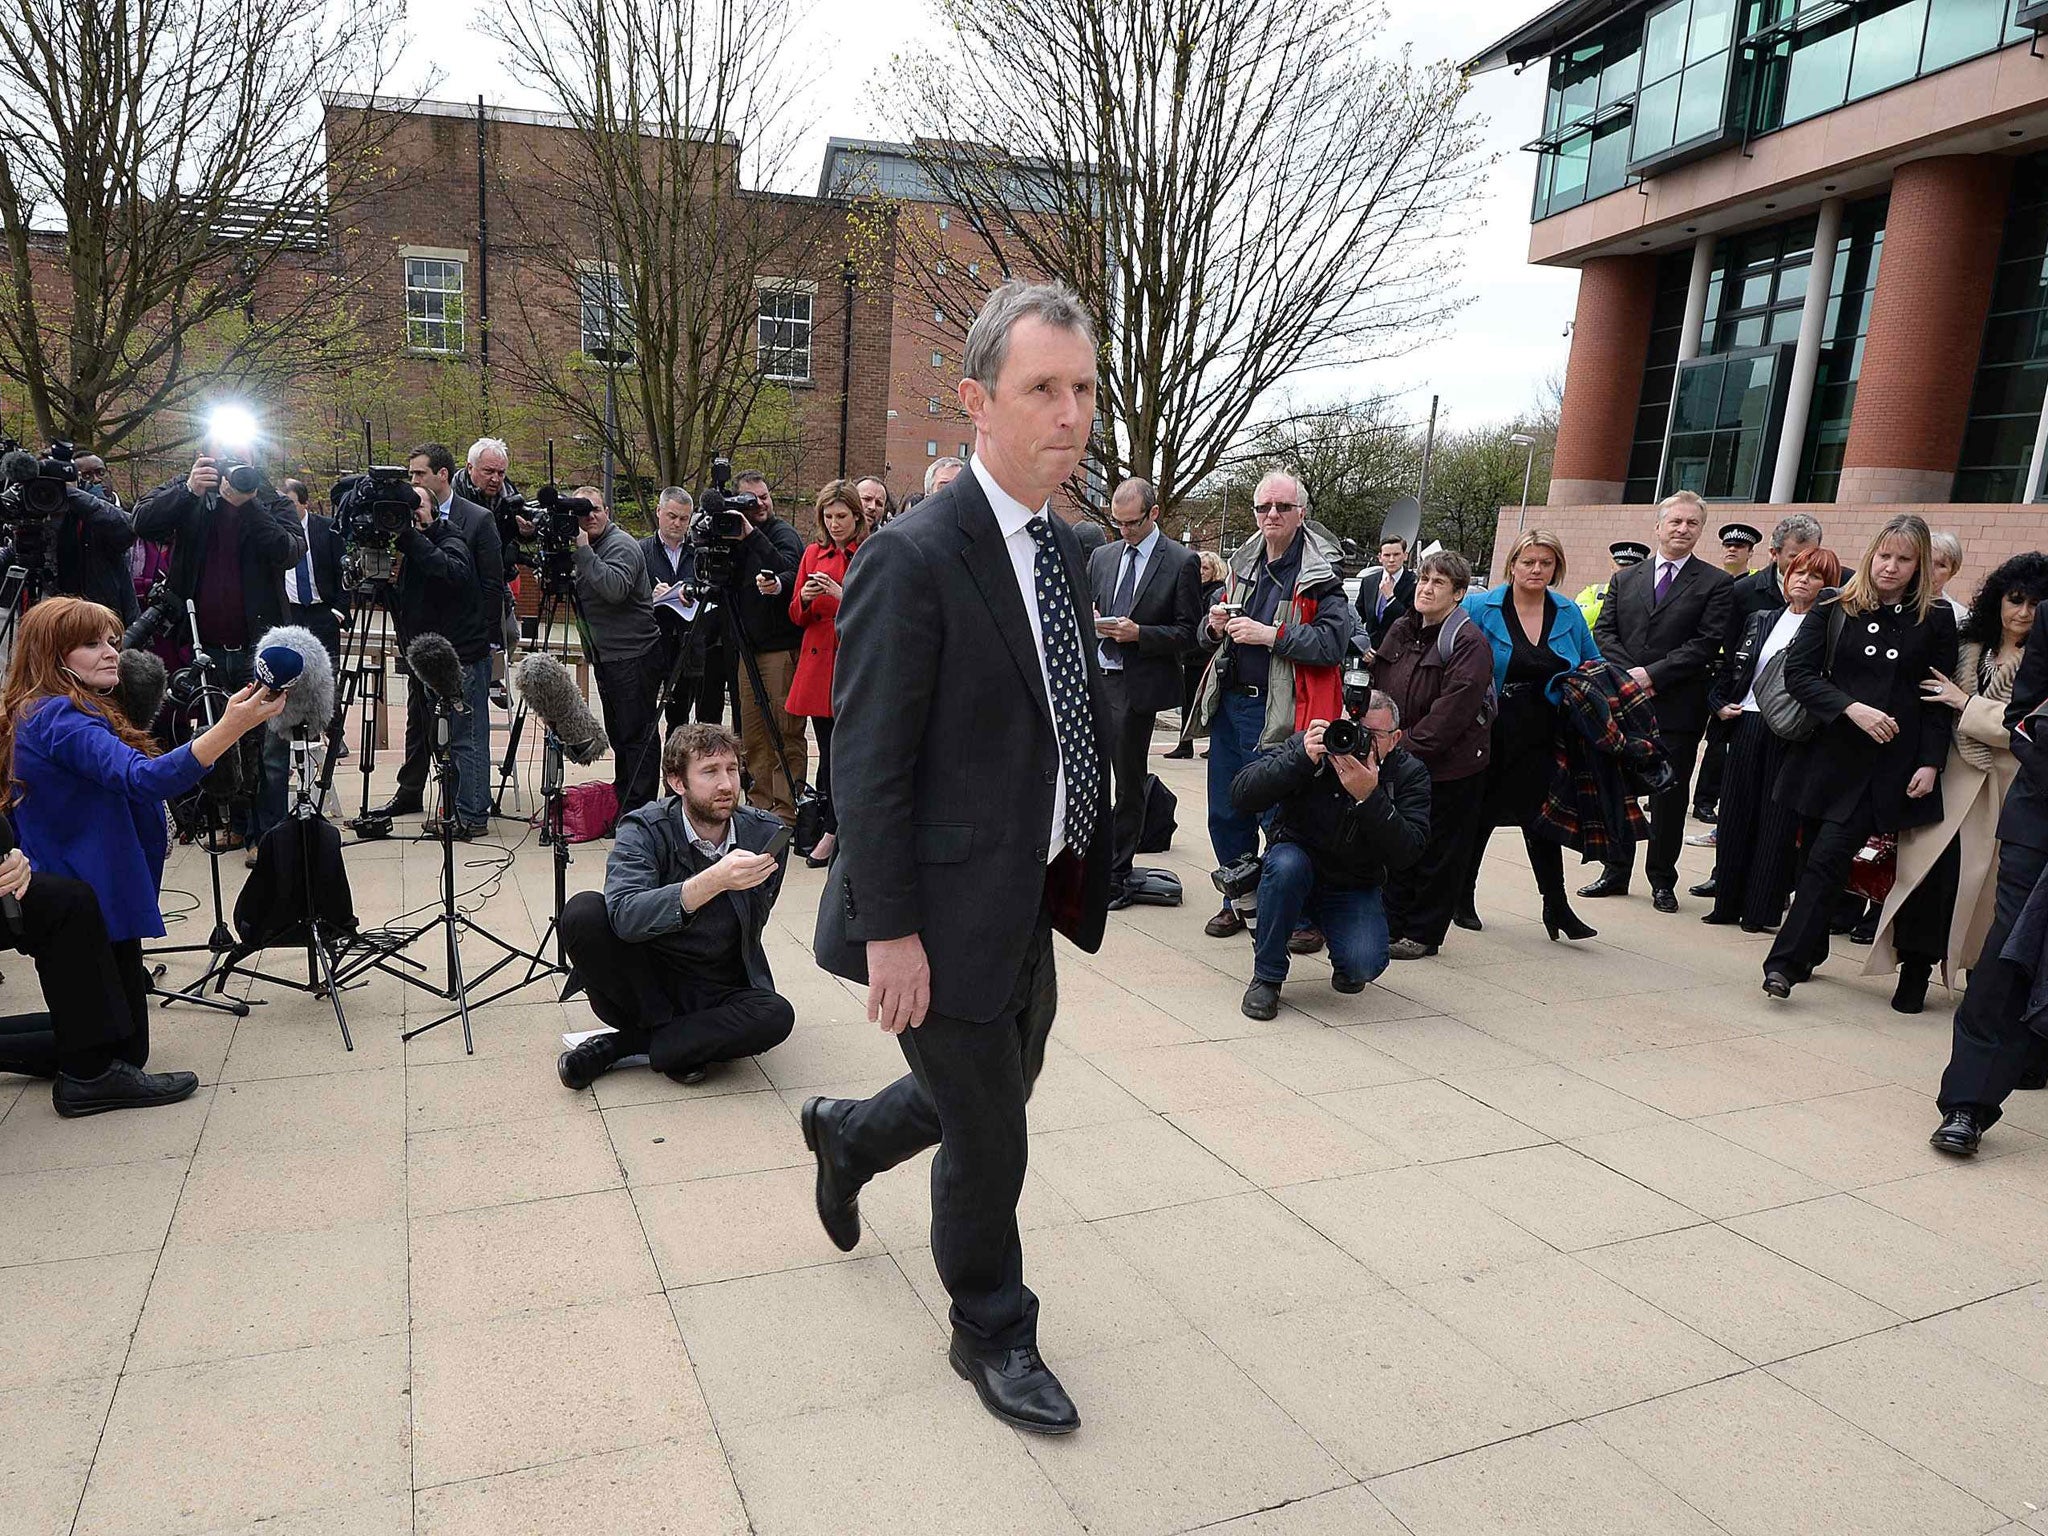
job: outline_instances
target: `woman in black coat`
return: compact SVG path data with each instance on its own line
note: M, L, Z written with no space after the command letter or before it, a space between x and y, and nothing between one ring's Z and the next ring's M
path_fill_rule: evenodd
M1808 855L1786 919L1764 963L1763 991L1782 1000L1828 956L1830 910L1857 853L1874 832L1892 832L1942 820L1939 775L1949 750L1955 715L1920 692L1931 671L1953 676L1959 647L1953 612L1933 592L1929 529L1921 518L1908 514L1892 518L1870 544L1854 577L1806 618L1787 654L1784 674L1787 692L1819 719L1818 732L1789 750L1776 787L1779 803L1800 818Z
M1772 793L1783 764L1787 744L1765 722L1754 693L1756 678L1773 656L1787 649L1824 592L1841 582L1840 562L1831 550L1816 546L1796 555L1782 581L1787 603L1760 610L1748 616L1740 643L1726 654L1712 700L1719 718L1733 723L1719 801L1723 814L1717 831L1712 910L1701 919L1708 924L1737 924L1751 933L1775 930L1782 916L1796 861L1798 819L1778 803Z

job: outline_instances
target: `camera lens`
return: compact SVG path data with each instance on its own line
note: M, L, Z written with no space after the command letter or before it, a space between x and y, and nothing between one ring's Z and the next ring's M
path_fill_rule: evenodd
M1329 722L1325 729L1323 741L1325 750L1329 755L1350 756L1357 754L1362 741L1362 733L1358 724L1348 718Z

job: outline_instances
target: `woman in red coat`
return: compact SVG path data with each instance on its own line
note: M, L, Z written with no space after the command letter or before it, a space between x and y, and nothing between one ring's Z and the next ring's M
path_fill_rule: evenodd
M805 550L790 603L791 620L804 629L804 640L786 706L790 715L811 717L818 746L819 765L816 787L822 801L824 834L805 860L811 868L827 866L836 842L836 818L831 804L830 775L832 721L832 685L837 646L836 617L848 565L866 528L865 511L854 482L842 479L829 483L817 496L818 539Z

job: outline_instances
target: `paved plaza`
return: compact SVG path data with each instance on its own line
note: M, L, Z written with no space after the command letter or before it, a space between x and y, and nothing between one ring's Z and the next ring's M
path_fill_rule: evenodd
M1546 943L1518 841L1498 837L1479 897L1487 928L1346 998L1320 958L1298 962L1273 1023L1241 1017L1250 940L1210 941L1201 762L1158 764L1182 802L1174 852L1190 905L1115 914L1100 955L1059 948L1062 1007L1036 1097L1022 1220L1044 1351L1080 1404L1080 1433L1044 1442L999 1426L946 1366L945 1300L928 1252L926 1158L869 1186L862 1246L841 1256L820 1233L796 1111L809 1094L865 1094L901 1070L897 1045L864 1021L861 996L814 969L807 948L821 875L796 867L783 892L770 950L799 1025L784 1047L690 1088L632 1069L573 1094L553 1074L561 1033L591 1019L539 986L478 1013L473 1058L452 1026L400 1043L436 1003L381 976L346 997L357 1049L345 1054L326 1003L259 984L247 1018L157 1012L153 1066L196 1068L204 1086L180 1107L58 1122L45 1085L0 1080L0 1529L10 1536L463 1536L848 1533L1363 1536L2048 1532L2048 1094L2020 1095L1974 1165L1949 1164L1926 1146L1951 999L1903 1019L1849 949L1785 1005L1758 991L1761 940L1652 913L1646 897L1582 904L1597 942ZM551 909L549 854L529 841L494 883L489 844L457 850L481 922L530 943ZM437 847L397 841L349 849L356 908L369 926L435 899ZM3 1006L34 1007L33 966L8 956ZM204 898L205 860L180 849L166 883ZM577 850L570 889L601 884L602 843ZM1683 883L1703 878L1709 853L1687 848ZM173 926L174 942L204 937L203 912Z

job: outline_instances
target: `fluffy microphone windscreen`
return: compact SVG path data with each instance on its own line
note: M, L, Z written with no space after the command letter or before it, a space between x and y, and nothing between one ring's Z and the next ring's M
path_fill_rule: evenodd
M131 725L143 730L150 729L162 707L167 690L167 671L162 659L149 651L127 650L119 655L119 676L113 695L116 706Z
M336 689L332 660L320 638L303 626L280 626L267 631L260 639L254 674L268 686L277 686L264 673L279 677L290 671L295 676L284 711L270 722L270 730L287 737L304 728L316 735L324 733L334 713Z
M590 712L581 693L565 667L551 656L535 652L526 657L515 671L515 681L524 700L558 738L565 756L579 765L590 764L608 752L611 745L604 730Z
M408 646L405 653L406 662L415 682L432 694L438 703L459 712L467 710L462 667L451 643L442 635L429 632L417 636Z
M0 456L0 480L12 483L24 482L35 478L38 470L38 460L34 454L22 449L14 449Z

